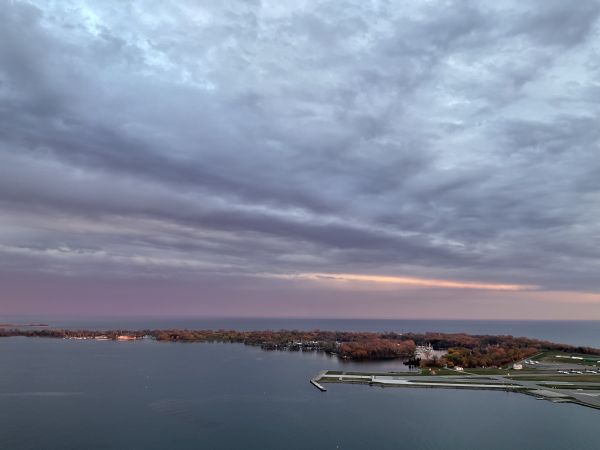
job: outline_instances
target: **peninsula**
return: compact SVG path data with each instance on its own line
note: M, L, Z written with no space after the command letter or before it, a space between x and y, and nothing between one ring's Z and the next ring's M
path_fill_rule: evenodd
M153 329L133 330L81 330L46 327L40 329L16 328L0 328L0 337L17 336L70 339L125 340L152 339L165 342L224 342L258 346L265 350L326 352L342 359L358 361L404 359L421 366L431 368L441 367L488 368L505 366L530 357L544 351L551 351L600 356L600 349L556 343L523 337L515 337L508 335L473 335L462 333L420 333L372 332L276 330L248 331L226 330ZM425 347L433 350L432 354L422 358Z
M506 367L475 367L466 369L460 366L437 368L425 367L415 372L389 372L385 373L365 371L323 371L309 381L322 391L327 391L320 383L341 383L364 384L381 387L474 389L500 390L530 395L540 400L546 400L556 403L572 403L593 408L600 409L600 358L596 355L572 353L548 350L541 352L528 359L520 360Z

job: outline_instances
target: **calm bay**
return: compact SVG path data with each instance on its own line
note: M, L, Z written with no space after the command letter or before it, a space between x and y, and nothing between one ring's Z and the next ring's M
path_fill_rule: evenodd
M0 339L0 404L0 449L227 449L250 448L273 449L392 449L403 448L436 449L488 448L569 449L596 448L600 435L594 425L600 420L600 412L571 404L553 404L515 393L434 389L371 388L366 386L332 385L322 394L307 382L319 370L364 368L366 364L378 370L408 370L400 361L377 363L347 363L323 354L311 352L271 352L239 344L168 343L151 341L123 342L76 341L17 337ZM312 321L261 319L231 321L229 328L301 328L425 331L457 331L524 335L575 344L600 346L597 322L565 323L414 321ZM193 328L226 328L226 320L190 323ZM182 326L164 322L161 327ZM109 323L95 323L100 327Z

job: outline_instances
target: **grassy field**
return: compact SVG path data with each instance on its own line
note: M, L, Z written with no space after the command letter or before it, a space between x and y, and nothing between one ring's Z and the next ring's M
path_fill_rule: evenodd
M522 376L518 375L512 375L506 378L523 380L524 381L552 381L575 382L591 382L600 383L600 375L566 375L562 376L556 375L541 375L526 375Z
M469 378L470 381L464 380L444 380L446 381L439 380L432 380L424 379L418 382L425 382L431 384L438 384L442 385L450 383L460 385L464 385L467 387L470 385L488 384L497 385L501 384L509 386L517 386L519 383L508 382L504 382L496 380L487 379L479 378Z
M421 375L426 376L434 375L439 376L459 376L464 374L455 370L443 368L437 368L432 370L428 369L422 369L421 371Z
M512 369L481 368L466 368L465 371L470 374L485 375L505 375L508 373L513 373L516 371ZM539 369L524 368L524 369L517 371L520 373L540 373Z
M573 386L557 385L547 384L549 385L544 384L543 387L546 388L558 389L574 391L579 390L587 390L596 391L596 392L600 391L600 387L599 386L589 385L579 385Z
M594 355L579 354L573 353L568 353L556 351L548 351L535 356L534 359L541 362L548 362L566 364L577 364L593 366L596 365L600 365L600 356ZM584 359L571 359L572 356Z
M438 376L459 376L464 374L454 370L443 368L437 368L432 371L428 369L423 369L419 372L415 371L411 372L374 372L352 371L337 371L331 370L325 372L325 375L330 376L351 375L366 376L376 375L374 376L404 376L408 377L421 376L429 376L433 375Z

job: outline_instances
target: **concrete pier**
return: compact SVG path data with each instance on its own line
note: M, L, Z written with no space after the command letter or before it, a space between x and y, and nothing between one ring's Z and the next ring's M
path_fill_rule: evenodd
M314 379L311 379L310 382L313 385L322 392L326 392L328 390L320 384Z

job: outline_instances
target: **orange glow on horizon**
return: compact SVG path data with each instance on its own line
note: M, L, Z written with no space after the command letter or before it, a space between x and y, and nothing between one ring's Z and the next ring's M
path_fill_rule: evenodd
M513 284L486 283L476 282L444 280L412 277L388 276L378 275L358 274L336 273L298 273L300 274L282 275L275 275L276 278L307 280L314 281L341 281L392 284L430 288L472 289L503 291L518 291L535 290L538 286Z

